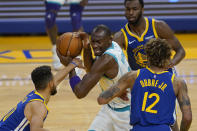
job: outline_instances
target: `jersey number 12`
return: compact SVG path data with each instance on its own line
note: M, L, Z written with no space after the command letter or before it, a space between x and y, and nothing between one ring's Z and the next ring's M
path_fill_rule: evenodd
M152 108L159 102L160 98L158 94L156 93L147 94L149 93L147 91L146 93L145 91L144 96L142 107L142 111L146 111L147 112L157 114L157 110L153 110ZM156 100L150 105L146 108L147 99L149 98L150 100L152 97L156 97Z

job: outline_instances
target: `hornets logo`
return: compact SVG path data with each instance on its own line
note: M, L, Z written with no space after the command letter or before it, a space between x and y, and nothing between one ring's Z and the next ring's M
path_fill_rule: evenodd
M133 50L134 56L135 59L137 64L138 64L142 67L146 67L147 63L147 57L144 51L144 49L143 45L141 45L139 46Z

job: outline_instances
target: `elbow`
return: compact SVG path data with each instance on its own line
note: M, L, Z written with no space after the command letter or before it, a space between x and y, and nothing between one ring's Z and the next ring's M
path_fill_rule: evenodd
M100 97L99 98L98 96L97 101L99 105L107 104L107 101L104 99Z
M86 97L87 94L83 92L80 90L75 89L74 92L75 96L79 99L81 99L85 97Z
M78 93L74 95L79 99L81 99L85 97L86 95L81 94Z

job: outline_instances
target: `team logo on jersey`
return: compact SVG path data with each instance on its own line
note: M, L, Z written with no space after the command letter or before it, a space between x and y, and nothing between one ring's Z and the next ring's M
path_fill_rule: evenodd
M137 64L138 64L142 67L146 67L147 63L147 57L145 53L144 54L144 49L143 45L141 45L139 46L133 50L134 54L134 58L135 58Z
M132 40L134 41L128 41L128 43L129 45L135 42L137 40Z

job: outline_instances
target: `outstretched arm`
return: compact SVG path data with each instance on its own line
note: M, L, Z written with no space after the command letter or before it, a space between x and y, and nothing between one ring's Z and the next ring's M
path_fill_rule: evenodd
M155 25L158 36L159 37L163 39L166 39L169 43L174 51L175 51L175 54L172 60L172 62L169 66L169 68L170 68L178 64L185 56L185 51L181 44L174 34L170 27L163 21L155 21Z
M177 97L179 104L182 114L182 119L180 127L180 131L188 131L190 127L192 120L192 114L190 100L188 94L187 86L184 80L179 79L175 78L175 87L178 88L177 95Z
M101 104L106 104L112 100L114 98L121 95L127 88L131 88L132 91L133 85L134 83L137 76L137 75L136 71L131 71L133 72L129 72L125 74L125 75L121 77L119 81L113 85L112 86L112 87L105 91L101 93L97 99L98 103Z

